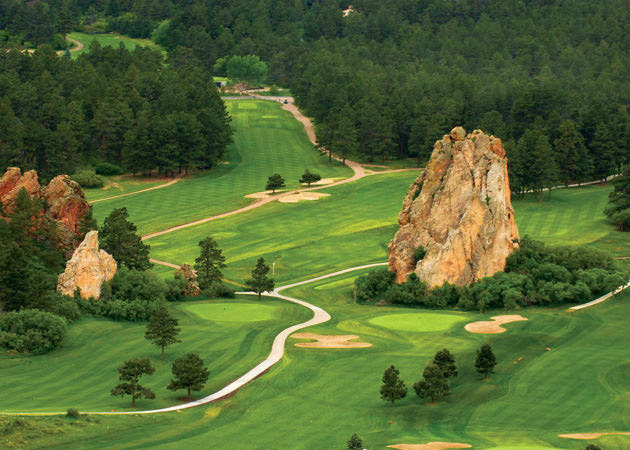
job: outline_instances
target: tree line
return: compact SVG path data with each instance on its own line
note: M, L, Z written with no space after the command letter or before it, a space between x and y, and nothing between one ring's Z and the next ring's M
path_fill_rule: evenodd
M41 178L48 179L60 173L71 173L80 168L106 162L120 166L130 172L150 175L155 171L165 174L212 167L219 162L231 140L230 119L209 75L194 60L181 58L165 65L161 53L140 46L133 51L103 47L94 40L87 53L74 60L57 56L49 46L42 46L32 55L11 51L0 51L0 166L20 166L23 170L36 169Z

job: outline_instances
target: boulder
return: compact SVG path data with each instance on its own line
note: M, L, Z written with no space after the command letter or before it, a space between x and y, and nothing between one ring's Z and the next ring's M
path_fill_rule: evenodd
M198 283L196 273L190 265L184 263L175 273L175 279L182 279L186 281L186 287L184 293L185 297L186 296L194 297L200 295L201 291L200 287Z
M72 180L66 175L59 175L51 180L47 187L43 191L43 196L46 200L49 206L47 213L53 219L62 223L71 231L76 234L79 232L79 223L84 214L90 210L90 207L79 184Z
M98 231L91 231L86 234L84 239L74 252L71 259L67 261L65 271L58 277L57 289L61 294L72 296L77 289L79 289L81 297L85 299L93 298L96 299L100 298L102 282L111 280L117 271L117 264L113 257L103 250L99 250L98 235Z
M389 269L396 272L396 282L404 282L412 271L431 288L447 282L458 285L466 285L505 269L506 258L519 245L519 236L511 203L507 164L507 159L500 139L485 134L479 130L467 135L462 127L457 127L435 144L431 158L425 170L413 183L404 199L399 219L400 228L388 248ZM426 252L423 259L416 261L415 256L416 248L423 246Z
M22 176L20 168L14 167L9 167L0 181L0 202L2 203L5 214L11 212L14 206L15 201L21 189L24 188L31 198L41 196L41 189L38 180L37 172L32 170L25 172Z

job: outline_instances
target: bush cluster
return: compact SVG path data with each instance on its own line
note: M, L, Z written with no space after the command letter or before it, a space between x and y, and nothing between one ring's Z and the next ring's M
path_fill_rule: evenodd
M52 313L35 309L25 309L20 311L12 312L0 316L0 346L20 352L26 352L37 353L50 351L56 347L66 334L66 320Z
M96 172L92 169L80 169L74 173L70 178L75 181L83 188L95 188L104 186L104 181L102 177L96 174Z
M430 289L413 272L404 284L394 284L394 273L386 270L374 271L355 280L355 298L360 303L371 303L382 301L395 304L417 305L439 308L456 307L469 310L476 309L482 311L491 307L502 307L511 308L534 305L548 305L580 302L604 294L627 282L628 275L619 268L614 259L600 251L576 247L548 247L542 243L525 237L521 243L520 249L512 254L507 261L505 271L482 279L468 286L456 286L449 283Z

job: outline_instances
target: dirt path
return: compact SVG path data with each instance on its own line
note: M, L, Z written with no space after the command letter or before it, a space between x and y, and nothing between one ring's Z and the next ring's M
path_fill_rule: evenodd
M141 193L155 190L164 188L172 185L180 181L183 177L183 175L179 175L172 180L166 183L160 185L145 189L128 193L121 194L113 196L95 200L88 202L91 204L114 199L133 195Z
M79 41L69 37L70 36L66 36L66 40L76 45L77 46L71 49L70 48L70 52L77 52L83 49L84 48L84 44ZM57 50L57 55L61 55L65 53L65 50L59 50L58 52Z

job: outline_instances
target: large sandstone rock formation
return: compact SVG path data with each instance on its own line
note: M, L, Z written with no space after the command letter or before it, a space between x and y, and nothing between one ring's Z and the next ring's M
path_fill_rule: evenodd
M65 270L58 278L57 290L62 294L72 296L78 287L80 291L81 297L86 299L91 298L99 299L101 292L101 287L104 281L109 281L114 276L117 270L117 264L113 257L103 250L99 250L98 235L98 231L90 231L86 235L83 241L74 252L73 256L66 264Z
M9 167L0 181L0 201L3 206L3 211L7 216L14 210L16 198L23 187L31 198L45 198L47 208L44 214L50 219L56 222L61 246L72 251L79 242L79 225L82 218L87 214L91 214L91 208L78 184L65 175L60 175L52 179L46 188L42 188L39 183L37 173L33 171L27 171L22 175L20 169L15 167Z
M415 180L404 199L399 219L400 228L389 246L389 268L396 273L396 282L404 282L410 273L414 272L431 287L447 282L458 285L466 285L504 269L507 257L518 244L519 236L511 203L506 157L501 140L477 130L467 136L463 128L457 127L435 144L431 158L425 171ZM419 246L425 247L426 253L423 259L416 261L414 253Z

